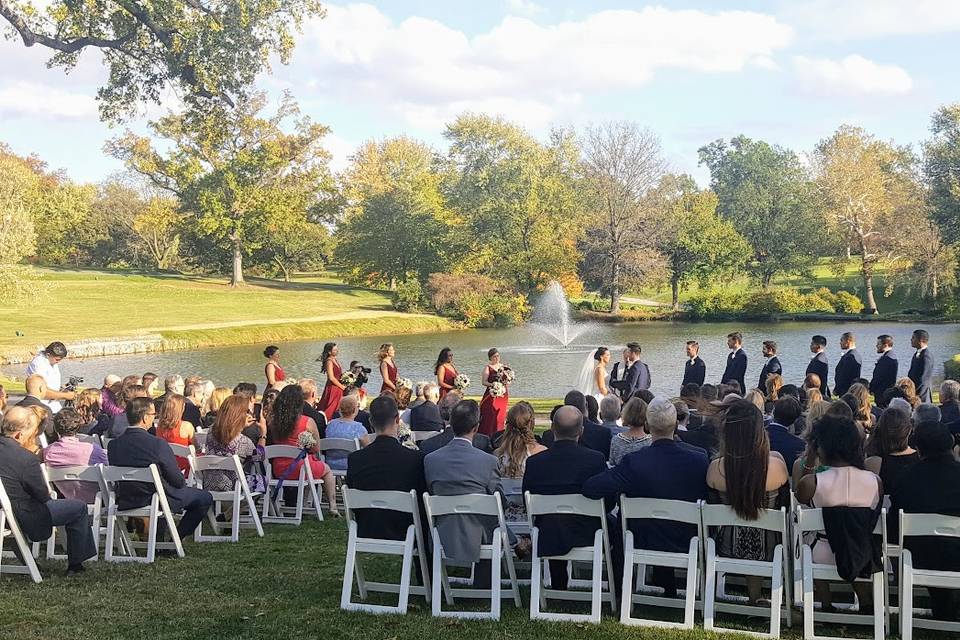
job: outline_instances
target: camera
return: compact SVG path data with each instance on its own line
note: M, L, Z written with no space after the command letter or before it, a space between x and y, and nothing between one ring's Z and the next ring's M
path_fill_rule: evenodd
M355 387L360 388L369 381L369 375L373 369L358 364L352 364L351 370L356 377Z
M84 382L84 378L79 376L70 376L67 382L62 387L62 391L68 391L72 392L76 391L79 387Z

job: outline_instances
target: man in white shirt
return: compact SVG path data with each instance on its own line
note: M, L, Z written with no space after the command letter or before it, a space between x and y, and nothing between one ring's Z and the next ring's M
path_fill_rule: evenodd
M41 401L55 414L62 408L61 400L72 400L76 397L73 391L61 391L62 379L59 363L67 356L67 351L65 346L62 342L56 341L51 343L32 360L26 371L27 376L36 375L42 376L47 384Z

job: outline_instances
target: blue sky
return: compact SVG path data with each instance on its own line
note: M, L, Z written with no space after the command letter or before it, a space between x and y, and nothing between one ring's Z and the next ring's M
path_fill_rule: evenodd
M673 170L691 172L704 184L708 174L697 166L697 148L715 139L743 133L805 152L843 123L862 126L882 138L916 146L926 137L931 113L942 104L959 100L960 2L949 0L798 0L778 2L684 1L646 2L514 0L397 0L390 2L328 4L327 18L307 24L290 66L277 65L259 84L274 96L288 88L310 117L333 128L327 142L335 169L343 169L353 149L365 140L405 133L443 148L443 125L464 110L501 114L543 137L552 126L579 126L610 119L632 119L658 133ZM123 132L98 122L93 96L104 75L97 52L89 51L70 75L44 66L49 53L38 46L28 50L17 41L0 41L0 139L19 153L35 153L77 181L98 181L123 167L101 153L104 141ZM150 108L129 127L142 132L144 121L178 104L171 92L165 105Z

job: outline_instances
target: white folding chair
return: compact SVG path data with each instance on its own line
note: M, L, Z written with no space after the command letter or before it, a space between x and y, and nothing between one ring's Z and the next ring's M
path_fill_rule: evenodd
M174 443L168 443L174 455L179 458L184 458L188 460L189 468L184 474L188 486L195 486L196 484L195 479L189 469L193 469L193 462L197 457L194 445L182 445Z
M318 446L321 453L320 459L326 462L326 458L325 453L331 451L346 452L347 454L360 450L360 446L359 439L353 438L324 438L319 441ZM331 468L332 474L336 477L346 477L346 470L339 470Z
M456 496L434 496L424 493L423 497L433 546L432 579L432 614L436 617L448 617L464 619L500 619L501 598L513 598L516 607L522 606L516 572L501 501L499 495L471 494ZM447 574L448 559L443 549L436 523L438 517L455 517L467 515L496 517L498 524L492 533L491 542L480 546L479 560L489 560L491 564L491 589L454 588ZM448 605L452 605L456 597L491 599L490 612L465 611L444 611L442 607L441 586ZM502 591L501 572L504 565L507 569L509 585L507 591Z
M194 541L199 542L217 542L221 541L238 542L240 527L244 524L255 526L259 536L263 537L264 533L255 502L238 456L221 456L206 455L195 457L192 461L193 472L198 488L204 489L203 483L204 473L215 470L225 473L232 473L235 477L233 490L227 491L214 491L208 489L213 497L214 503L207 515L213 531L211 535L203 535L203 521L201 521L194 533ZM216 517L222 513L222 507L225 503L230 505L230 535L224 535L220 532L226 528L226 523L217 521ZM241 512L241 507L245 502L248 512L245 522Z
M427 440L442 433L441 431L411 431L414 437L414 441L418 443L424 440Z
M197 429L194 435L193 444L196 450L202 451L209 433L204 430Z
M960 572L915 568L913 564L913 554L904 545L906 538L920 536L943 538L960 538L960 517L931 514L911 514L900 511L899 518L900 544L900 589L899 593L901 640L912 640L913 628L930 629L960 633L960 622L947 621L915 617L914 600L914 587L928 587L952 589L960 589Z
M175 515L170 508L158 470L155 463L146 468L124 467L99 465L104 485L102 490L106 495L107 531L105 547L105 561L125 561L153 563L157 549L174 549L179 557L185 557L180 537L176 527ZM124 482L135 482L153 485L154 491L149 505L137 508L122 510L117 506L116 487ZM131 517L148 517L148 539L146 543L131 541L127 535L124 520ZM158 542L158 523L161 516L165 520L172 543ZM130 552L126 555L115 553L115 534L119 532L123 546ZM135 553L137 548L146 549L146 556L140 556Z
M101 447L101 440L99 435L93 434L86 434L78 433L77 437L80 442L95 444Z
M343 486L343 492L348 530L348 539L341 597L341 609L378 614L394 613L406 614L410 594L423 596L429 604L431 597L430 577L426 557L426 548L423 541L418 501L416 491L363 491ZM365 509L386 510L410 514L413 523L408 526L404 540L359 537L356 511ZM403 557L399 584L365 581L358 553ZM356 579L360 599L366 601L369 592L386 593L395 593L399 595L397 607L352 601L353 581ZM424 585L411 585L414 557L418 560Z
M266 523L291 524L299 527L302 521L306 490L310 490L318 520L324 521L317 486L322 484L322 480L314 478L309 462L310 456L302 460L297 474L289 477L283 481L283 488L296 488L297 493L296 504L292 506L282 503L284 490L277 492L276 500L270 500L273 489L279 485L279 479L273 477L272 459L285 458L292 462L302 450L292 445L269 445L264 448L265 453L264 464L266 471L265 494L262 507L261 522Z
M0 573L21 574L28 574L35 583L39 583L43 580L34 559L32 546L20 528L15 517L9 498L1 481L0 483ZM12 551L3 551L3 541L11 535L19 553L20 564L12 564L3 560L16 559L18 554Z
M41 432L38 436L38 442L41 448L41 449L45 449L49 446L48 439L45 433Z
M114 439L105 435L100 435L103 450L108 450L108 443Z
M888 625L888 611L886 599L886 574L884 570L878 571L869 579L857 579L857 582L872 584L873 596L873 614L840 613L815 611L814 602L814 580L820 580L838 582L842 581L835 565L813 563L811 544L803 543L801 547L801 553L803 585L803 623L805 640L839 640L840 636L819 635L815 633L815 622L822 622L842 624L872 625L874 640L881 640L885 635L885 630ZM800 537L809 532L821 532L825 529L822 509L797 507L795 519L795 526ZM881 560L886 558L886 509L881 511L874 534L881 536Z
M612 612L616 613L615 575L613 569L609 533L607 529L606 513L603 500L593 500L580 495L536 495L526 492L525 497L532 541L530 615L534 619L600 623L602 601L608 601ZM567 554L556 556L540 556L538 548L539 530L536 524L536 517L545 515L575 515L593 517L599 520L592 545L574 548ZM545 588L541 586L543 567L548 560L555 560L591 563L592 573L589 591L560 590ZM590 614L568 614L544 611L548 599L591 602ZM602 580L604 566L607 572L606 589Z
M88 513L91 517L91 524L95 548L99 554L99 544L101 536L107 532L101 525L101 518L103 511L102 479L99 467L83 465L60 467L54 467L43 464L41 468L51 492L51 496L56 499L55 491L60 490L57 483L87 483L94 484L97 489L93 503L87 505ZM59 528L54 527L53 532L47 543L47 559L66 560L68 555L55 553ZM63 533L64 546L66 545L66 537Z
M788 539L786 510L761 509L757 520L744 520L728 505L703 505L701 507L702 528L705 544L704 629L710 631L744 633L760 637L780 638L781 616L786 615L789 623L791 614L789 605L784 609L784 581L787 574L785 550ZM710 527L732 526L758 529L764 534L772 531L780 536L780 542L775 546L772 561L730 558L718 556L714 539L709 536ZM771 595L769 608L718 599L718 578L719 574L757 577L770 579ZM769 633L747 632L742 630L717 626L714 615L715 611L751 616L770 616Z
M522 489L522 479L506 478L501 478L501 487L502 493L508 507L512 503L524 503L524 497ZM518 536L522 535L529 536L530 532L528 519L524 518L523 520L507 520L506 525L514 534Z
M700 504L682 501L645 498L630 498L621 496L620 513L624 543L624 571L620 610L620 622L629 625L690 629L694 628L697 593L701 578L700 565L701 525ZM630 520L657 520L695 525L697 533L690 539L688 551L684 553L649 550L635 547L634 533L629 529ZM669 567L672 575L676 569L686 569L686 589L677 593L683 593L684 600L657 595L662 589L646 585L644 571L648 566ZM684 609L684 619L682 623L632 617L633 604L640 604ZM637 577L638 593L634 593L634 565L640 565L641 570Z

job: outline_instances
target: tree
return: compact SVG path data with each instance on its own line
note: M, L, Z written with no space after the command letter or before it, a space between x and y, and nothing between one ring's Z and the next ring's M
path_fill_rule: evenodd
M0 281L0 303L6 304L27 296L31 293L31 272L20 264L23 259L32 255L36 247L36 236L34 228L34 211L42 197L41 179L37 169L39 164L35 158L22 158L13 154L6 146L0 143L0 270L4 274Z
M944 241L955 246L960 246L960 103L954 103L940 108L932 117L931 128L933 138L924 145L924 171L929 190L930 215L939 225Z
M817 221L813 207L812 184L798 157L792 151L739 135L727 142L719 140L699 149L700 163L707 166L711 173L711 187L718 197L718 211L723 218L730 221L751 246L753 254L749 269L766 290L778 274L800 273L808 268L817 250L816 237Z
M261 262L268 263L281 273L285 282L289 282L292 271L308 271L320 269L330 260L330 237L326 228L322 225L303 218L295 218L284 215L275 217L268 217L265 227L265 232L268 238L264 243L262 251Z
M71 262L78 267L88 262L94 246L100 239L100 231L90 224L91 208L96 195L96 188L92 185L78 185L67 180L61 175L47 175L42 180L42 197L35 212L35 227L37 231L37 259L44 264L62 264Z
M268 118L260 115L266 104L266 94L260 93L238 103L233 110L221 105L202 112L193 111L165 117L150 126L156 135L166 139L169 150L164 154L154 148L149 139L129 133L107 144L108 153L125 161L129 169L147 178L156 186L178 196L182 210L196 217L197 232L213 241L215 247L229 257L232 272L231 287L244 284L243 267L244 256L254 256L268 239L262 234L268 217L284 216L294 219L304 219L309 209L332 187L327 165L330 156L319 144L328 129L305 118L294 120L294 133L286 133L282 128L286 121L298 115L299 110L289 94L285 95L276 113Z
M579 155L575 140L568 132L553 131L548 144L542 144L519 127L502 119L484 115L464 114L446 128L445 136L450 143L444 192L450 207L462 222L456 227L454 268L459 271L479 273L505 281L525 293L541 288L551 281L575 277L575 266L578 261L577 242L583 231L584 211L576 183Z
M629 122L612 122L588 128L584 137L584 157L582 163L584 183L588 190L593 223L583 239L585 272L593 278L610 298L610 310L613 315L619 312L621 295L626 287L647 278L663 266L662 256L657 255L654 228L658 219L653 209L645 206L645 195L657 185L666 170L659 139L650 131Z
M182 216L178 210L178 202L173 198L155 195L145 202L141 210L133 218L130 228L149 257L157 270L164 271L169 269L177 257L181 235Z
M860 128L844 125L832 136L818 143L812 158L815 169L817 189L830 230L851 241L857 257L865 291L865 306L868 313L878 314L873 287L873 276L877 264L896 249L896 239L910 221L922 216L919 193L912 172L913 159L906 151L875 139Z
M452 253L447 242L453 221L440 189L442 177L437 169L434 152L425 144L406 137L400 137L377 142L367 142L356 153L342 180L343 208L342 220L337 229L335 254L338 262L346 267L349 280L364 284L387 285L392 289L412 275L425 284L428 274L445 269L447 257Z
M922 218L917 225L912 225L905 234L903 228L895 240L898 246L896 258L891 261L888 282L905 287L908 291L917 290L921 297L937 301L941 294L953 290L957 284L958 255L956 249L943 241L939 227L931 220Z
M84 0L52 0L40 9L29 0L0 0L0 16L7 22L6 36L19 37L27 48L38 44L55 52L48 64L71 71L84 49L98 49L109 70L108 82L98 90L102 118L115 121L135 112L137 105L144 102L160 103L166 88L178 89L189 107L215 102L229 106L242 99L260 71L268 67L272 55L287 63L294 47L293 33L299 30L305 18L324 15L318 0Z

